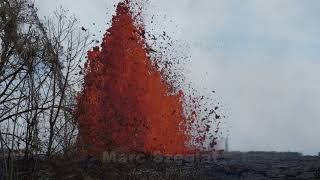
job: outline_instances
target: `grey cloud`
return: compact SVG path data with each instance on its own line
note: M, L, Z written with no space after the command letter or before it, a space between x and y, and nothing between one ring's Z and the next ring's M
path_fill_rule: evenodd
M318 9L319 1L278 0L258 1L242 1L238 3L234 1L202 0L197 1L187 0L155 0L150 2L148 14L162 15L158 19L158 27L166 30L170 36L190 44L190 51L191 59L188 77L199 87L206 87L210 89L216 89L218 95L228 111L229 117L227 121L230 128L230 145L232 150L264 150L297 151L309 154L316 154L320 149L319 137L320 117L320 70L318 42L320 24L318 20L320 16ZM105 30L114 9L113 5L119 1L87 0L74 1L68 0L63 1L37 0L42 14L46 14L60 4L69 9L77 15L82 23L89 27L92 21L99 25L92 31ZM149 24L147 28L153 29Z

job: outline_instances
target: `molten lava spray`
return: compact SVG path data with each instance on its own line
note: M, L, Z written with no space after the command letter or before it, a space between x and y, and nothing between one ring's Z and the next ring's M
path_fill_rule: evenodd
M191 151L188 145L192 136L188 133L189 121L190 119L186 117L182 103L184 95L182 91L175 93L172 92L172 86L163 79L161 73L154 67L150 58L149 58L144 37L145 32L143 28L135 26L134 20L130 12L128 3L122 2L117 7L117 13L112 20L112 27L108 29L104 37L101 47L96 47L92 50L88 52L88 60L86 64L86 70L84 86L82 91L78 97L78 106L76 112L76 117L79 124L79 138L85 152L93 155L98 154L106 150L118 150L124 152L145 152L149 153L160 152L163 154L183 154Z

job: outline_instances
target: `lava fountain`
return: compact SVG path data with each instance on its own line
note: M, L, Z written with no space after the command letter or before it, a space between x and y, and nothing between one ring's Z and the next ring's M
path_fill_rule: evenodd
M184 111L183 102L184 93L181 90L173 93L173 86L162 78L162 73L154 66L148 53L144 29L135 25L134 19L130 10L129 3L125 2L121 2L117 7L117 13L112 20L112 26L105 33L101 47L96 47L88 52L88 59L85 65L86 70L83 88L78 97L78 103L75 115L79 126L79 141L85 153L95 155L107 150L115 150L123 152L143 152L150 153L159 152L163 154L184 154L189 153L194 150L189 146L192 136L189 132L190 126L190 119Z

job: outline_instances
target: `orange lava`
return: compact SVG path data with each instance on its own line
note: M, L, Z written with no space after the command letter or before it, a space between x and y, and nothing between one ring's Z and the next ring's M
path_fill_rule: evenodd
M183 111L182 99L184 95L182 91L174 94L172 91L172 86L163 79L161 73L153 66L146 49L147 46L144 39L144 30L140 27L136 27L127 3L120 3L117 8L117 15L113 17L112 26L105 34L101 48L97 47L88 52L88 60L86 64L86 72L84 86L82 91L78 97L78 106L76 112L76 117L79 124L79 138L84 151L89 154L95 154L100 153L106 150L118 150L124 152L143 152L150 153L159 152L163 154L180 154L189 153L191 149L187 147L190 137L187 132L188 122Z

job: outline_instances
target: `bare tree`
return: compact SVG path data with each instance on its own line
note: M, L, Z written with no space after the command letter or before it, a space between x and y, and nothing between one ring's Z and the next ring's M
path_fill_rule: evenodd
M13 176L12 172L14 168L12 158L17 151L23 149L25 159L35 155L44 154L48 157L58 153L67 156L74 144L77 134L77 127L73 115L73 110L75 103L76 89L82 79L81 75L81 60L83 59L90 44L89 37L89 33L83 31L79 28L77 19L73 16L68 16L68 11L61 8L54 12L53 16L43 20L38 17L37 10L32 2L28 0L0 0L0 7L0 109L0 142L3 159L7 159L4 165L9 172L7 178L12 180Z

